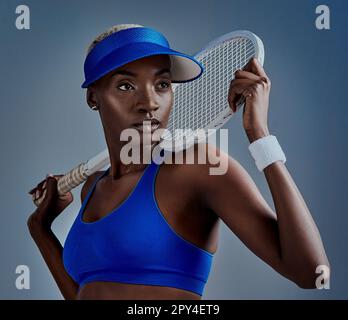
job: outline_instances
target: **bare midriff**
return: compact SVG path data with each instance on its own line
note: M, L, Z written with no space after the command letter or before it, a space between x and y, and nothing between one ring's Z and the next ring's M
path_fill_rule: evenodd
M154 285L145 285L110 282L98 282L86 283L84 286L80 287L76 300L148 300L201 300L201 296L193 292L173 287L166 287Z

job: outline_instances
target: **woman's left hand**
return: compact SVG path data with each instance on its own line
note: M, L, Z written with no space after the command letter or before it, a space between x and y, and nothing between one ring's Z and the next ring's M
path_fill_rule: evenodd
M260 63L254 58L252 58L243 70L237 70L235 73L235 78L231 82L228 94L228 101L233 112L236 112L236 104L242 96L245 98L245 103L243 111L243 126L250 142L250 143L269 134L267 121L269 102L269 95L271 86L271 82Z

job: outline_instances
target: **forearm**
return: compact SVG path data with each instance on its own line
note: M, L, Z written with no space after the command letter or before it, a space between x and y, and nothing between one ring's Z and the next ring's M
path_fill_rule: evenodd
M270 189L274 203L277 216L281 255L282 262L289 272L300 283L305 287L314 287L315 281L319 274L316 274L316 268L320 265L325 265L329 268L329 264L318 229L303 198L286 167L281 161L277 161L264 169L264 173Z
M64 298L68 300L72 300L75 299L78 291L78 284L69 276L64 267L62 257L63 249L61 244L57 238L54 234L51 229L42 226L39 221L37 221L33 218L28 220L28 226L30 233L47 265L59 288Z

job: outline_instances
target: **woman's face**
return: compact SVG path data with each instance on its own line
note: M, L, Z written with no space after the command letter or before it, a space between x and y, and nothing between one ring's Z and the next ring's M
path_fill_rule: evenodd
M113 140L113 136L119 141L121 131L128 128L136 128L135 124L140 123L149 118L156 118L159 122L159 128L166 128L170 112L173 102L173 94L171 84L170 64L170 59L168 55L155 55L137 60L124 65L116 69L100 79L92 86L88 88L87 95L87 101L90 106L97 105L105 132L107 138Z

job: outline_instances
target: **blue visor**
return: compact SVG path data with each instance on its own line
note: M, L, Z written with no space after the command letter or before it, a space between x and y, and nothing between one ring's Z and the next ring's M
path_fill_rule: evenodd
M87 56L84 65L85 80L81 87L86 88L94 82L110 72L123 65L138 59L149 56L162 54L169 55L171 62L172 83L179 83L191 81L197 78L204 72L204 65L193 57L171 49L167 40L162 34L151 28L139 27L135 27L116 32L108 36L101 41L97 43Z

